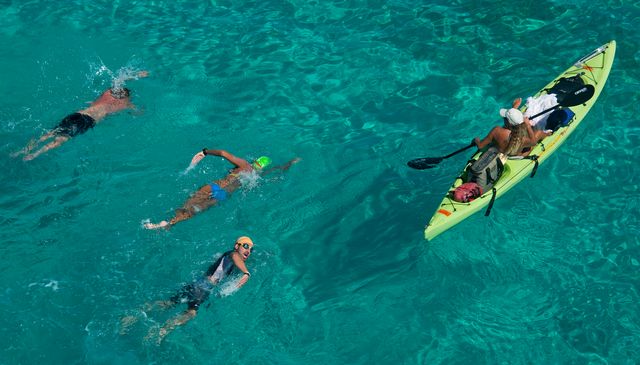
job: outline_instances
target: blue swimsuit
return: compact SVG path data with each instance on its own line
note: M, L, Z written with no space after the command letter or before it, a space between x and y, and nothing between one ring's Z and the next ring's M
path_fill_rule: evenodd
M227 196L227 192L218 185L216 183L212 183L210 184L211 188L211 191L210 198L218 201L222 201L226 200Z

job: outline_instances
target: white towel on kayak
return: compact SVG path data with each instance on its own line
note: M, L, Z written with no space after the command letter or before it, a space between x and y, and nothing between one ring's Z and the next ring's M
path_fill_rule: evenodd
M545 94L535 98L531 97L527 98L525 116L530 117L539 113L545 110L553 107L557 105L557 99L555 94ZM544 130L546 126L546 122L548 117L552 111L550 111L530 121L534 129Z

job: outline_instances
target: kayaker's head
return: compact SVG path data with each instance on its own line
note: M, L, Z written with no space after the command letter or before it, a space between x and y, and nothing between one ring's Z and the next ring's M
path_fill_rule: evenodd
M519 110L515 108L509 109L501 109L500 114L504 119L506 126L510 127L514 127L519 125L524 122L524 118L523 113Z

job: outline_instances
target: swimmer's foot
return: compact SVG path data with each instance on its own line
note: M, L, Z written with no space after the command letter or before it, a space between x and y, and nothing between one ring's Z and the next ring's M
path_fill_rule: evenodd
M121 327L119 333L120 335L124 335L127 334L131 326L137 322L138 318L134 316L126 316L121 319Z
M167 329L163 328L162 328L158 331L158 335L156 340L156 344L159 345L161 345L160 344L164 338L168 333Z
M167 329L164 328L152 327L144 338L145 342L155 342L156 345L160 345L162 341L164 338L168 333Z
M14 158L24 154L26 153L25 149L19 151L17 151L10 154L10 157Z
M163 220L163 221L160 222L156 224L148 222L146 223L144 223L144 228L149 229L150 229L168 228L169 224L168 222Z
M156 340L157 343L158 332L159 328L157 327L151 327L149 330L148 334L144 337L144 341L147 342L147 343L153 341L151 340Z
M12 153L9 155L13 158L17 157L21 155L24 155L30 152L36 145L36 144L35 140L31 140L27 145L27 146L18 151Z

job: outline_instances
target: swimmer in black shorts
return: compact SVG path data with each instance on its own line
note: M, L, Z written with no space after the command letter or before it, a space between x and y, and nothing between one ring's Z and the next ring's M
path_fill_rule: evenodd
M87 108L71 114L66 117L55 127L37 140L32 140L26 147L11 155L14 157L24 154L23 161L31 160L37 157L41 154L49 150L60 146L71 138L84 133L91 129L107 115L127 109L137 109L130 101L130 91L126 88L119 87L107 90ZM140 78L148 76L148 71L141 71L137 73L135 78ZM47 143L36 151L32 153L32 150L42 143Z
M236 268L242 275L236 286L240 288L248 281L250 274L245 264L253 249L253 242L248 236L242 236L237 239L234 246L234 250L226 252L211 265L202 277L191 283L185 285L173 296L167 301L158 301L152 304L145 305L144 310L151 310L156 308L165 309L171 308L180 303L187 303L187 310L170 319L155 333L153 328L148 334L147 339L155 338L157 343L160 343L167 334L176 327L185 323L196 316L198 310L201 304L206 301L213 290L222 280L232 274ZM127 316L122 319L120 334L125 334L130 326L136 322L138 318L134 316Z
M53 129L54 134L58 136L75 137L76 135L84 133L96 125L95 119L87 114L78 113L74 113L64 118L58 126Z

